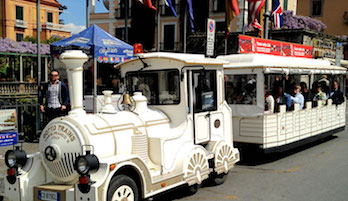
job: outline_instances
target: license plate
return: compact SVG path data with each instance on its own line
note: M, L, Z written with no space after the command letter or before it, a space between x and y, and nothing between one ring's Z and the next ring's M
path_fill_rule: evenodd
M60 193L58 192L45 191L39 190L38 193L38 199L41 201L60 201Z

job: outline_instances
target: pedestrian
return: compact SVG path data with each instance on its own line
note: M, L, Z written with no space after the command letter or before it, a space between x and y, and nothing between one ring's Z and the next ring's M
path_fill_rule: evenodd
M45 125L54 118L65 115L67 112L67 108L69 100L69 93L68 88L63 82L59 80L60 76L58 70L52 70L50 74L50 82L43 86L43 91L42 89L39 98L40 108L41 112L45 113L46 118L46 122L43 124Z

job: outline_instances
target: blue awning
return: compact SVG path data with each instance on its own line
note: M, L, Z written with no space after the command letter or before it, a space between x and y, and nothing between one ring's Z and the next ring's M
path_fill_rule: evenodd
M92 25L92 26L77 34L65 39L55 42L51 44L51 54L59 54L69 49L80 49L89 55L94 57L98 62L113 63L118 63L133 58L133 47L130 45L114 37L96 25Z

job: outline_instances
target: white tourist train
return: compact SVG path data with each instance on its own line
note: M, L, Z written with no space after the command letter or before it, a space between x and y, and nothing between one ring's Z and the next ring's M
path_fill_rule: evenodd
M119 109L111 106L111 92L105 91L105 105L100 114L88 114L84 111L82 101L82 66L88 57L80 51L72 50L62 54L60 58L67 68L72 109L67 116L56 118L47 125L40 136L39 152L27 156L25 151L18 148L6 152L5 161L8 167L8 173L4 180L4 198L15 201L49 200L66 201L86 201L137 200L150 197L178 186L187 185L193 193L203 181L209 179L216 184L224 183L229 171L239 159L239 151L233 146L232 112L224 98L223 65L228 63L220 60L205 58L201 55L158 53L140 54L137 58L118 65L121 71L122 78L126 84L126 91L119 103Z
M278 56L261 54L239 54L235 55L220 56L216 59L230 62L224 66L226 99L233 112L233 133L235 146L240 149L241 154L249 153L255 156L259 153L267 153L284 151L309 142L332 135L333 133L344 130L345 126L345 115L346 105L344 96L345 88L346 69L342 67L330 65L329 61L324 60ZM300 85L305 100L303 105L296 104L290 105L292 101L286 102L284 99L289 98L291 99L290 94L294 92L294 85ZM335 81L339 86L338 90L342 91L341 96L341 101L333 100L331 96L334 93L331 87ZM270 110L266 111L265 99L269 95L274 95L275 106ZM321 88L321 94L326 93L326 97L317 98L319 88ZM279 101L282 97L284 101Z

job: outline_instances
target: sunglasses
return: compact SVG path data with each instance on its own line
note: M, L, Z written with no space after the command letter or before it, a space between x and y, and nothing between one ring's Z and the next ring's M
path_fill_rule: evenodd
M52 75L52 74L49 76L60 76L58 74L56 75Z

